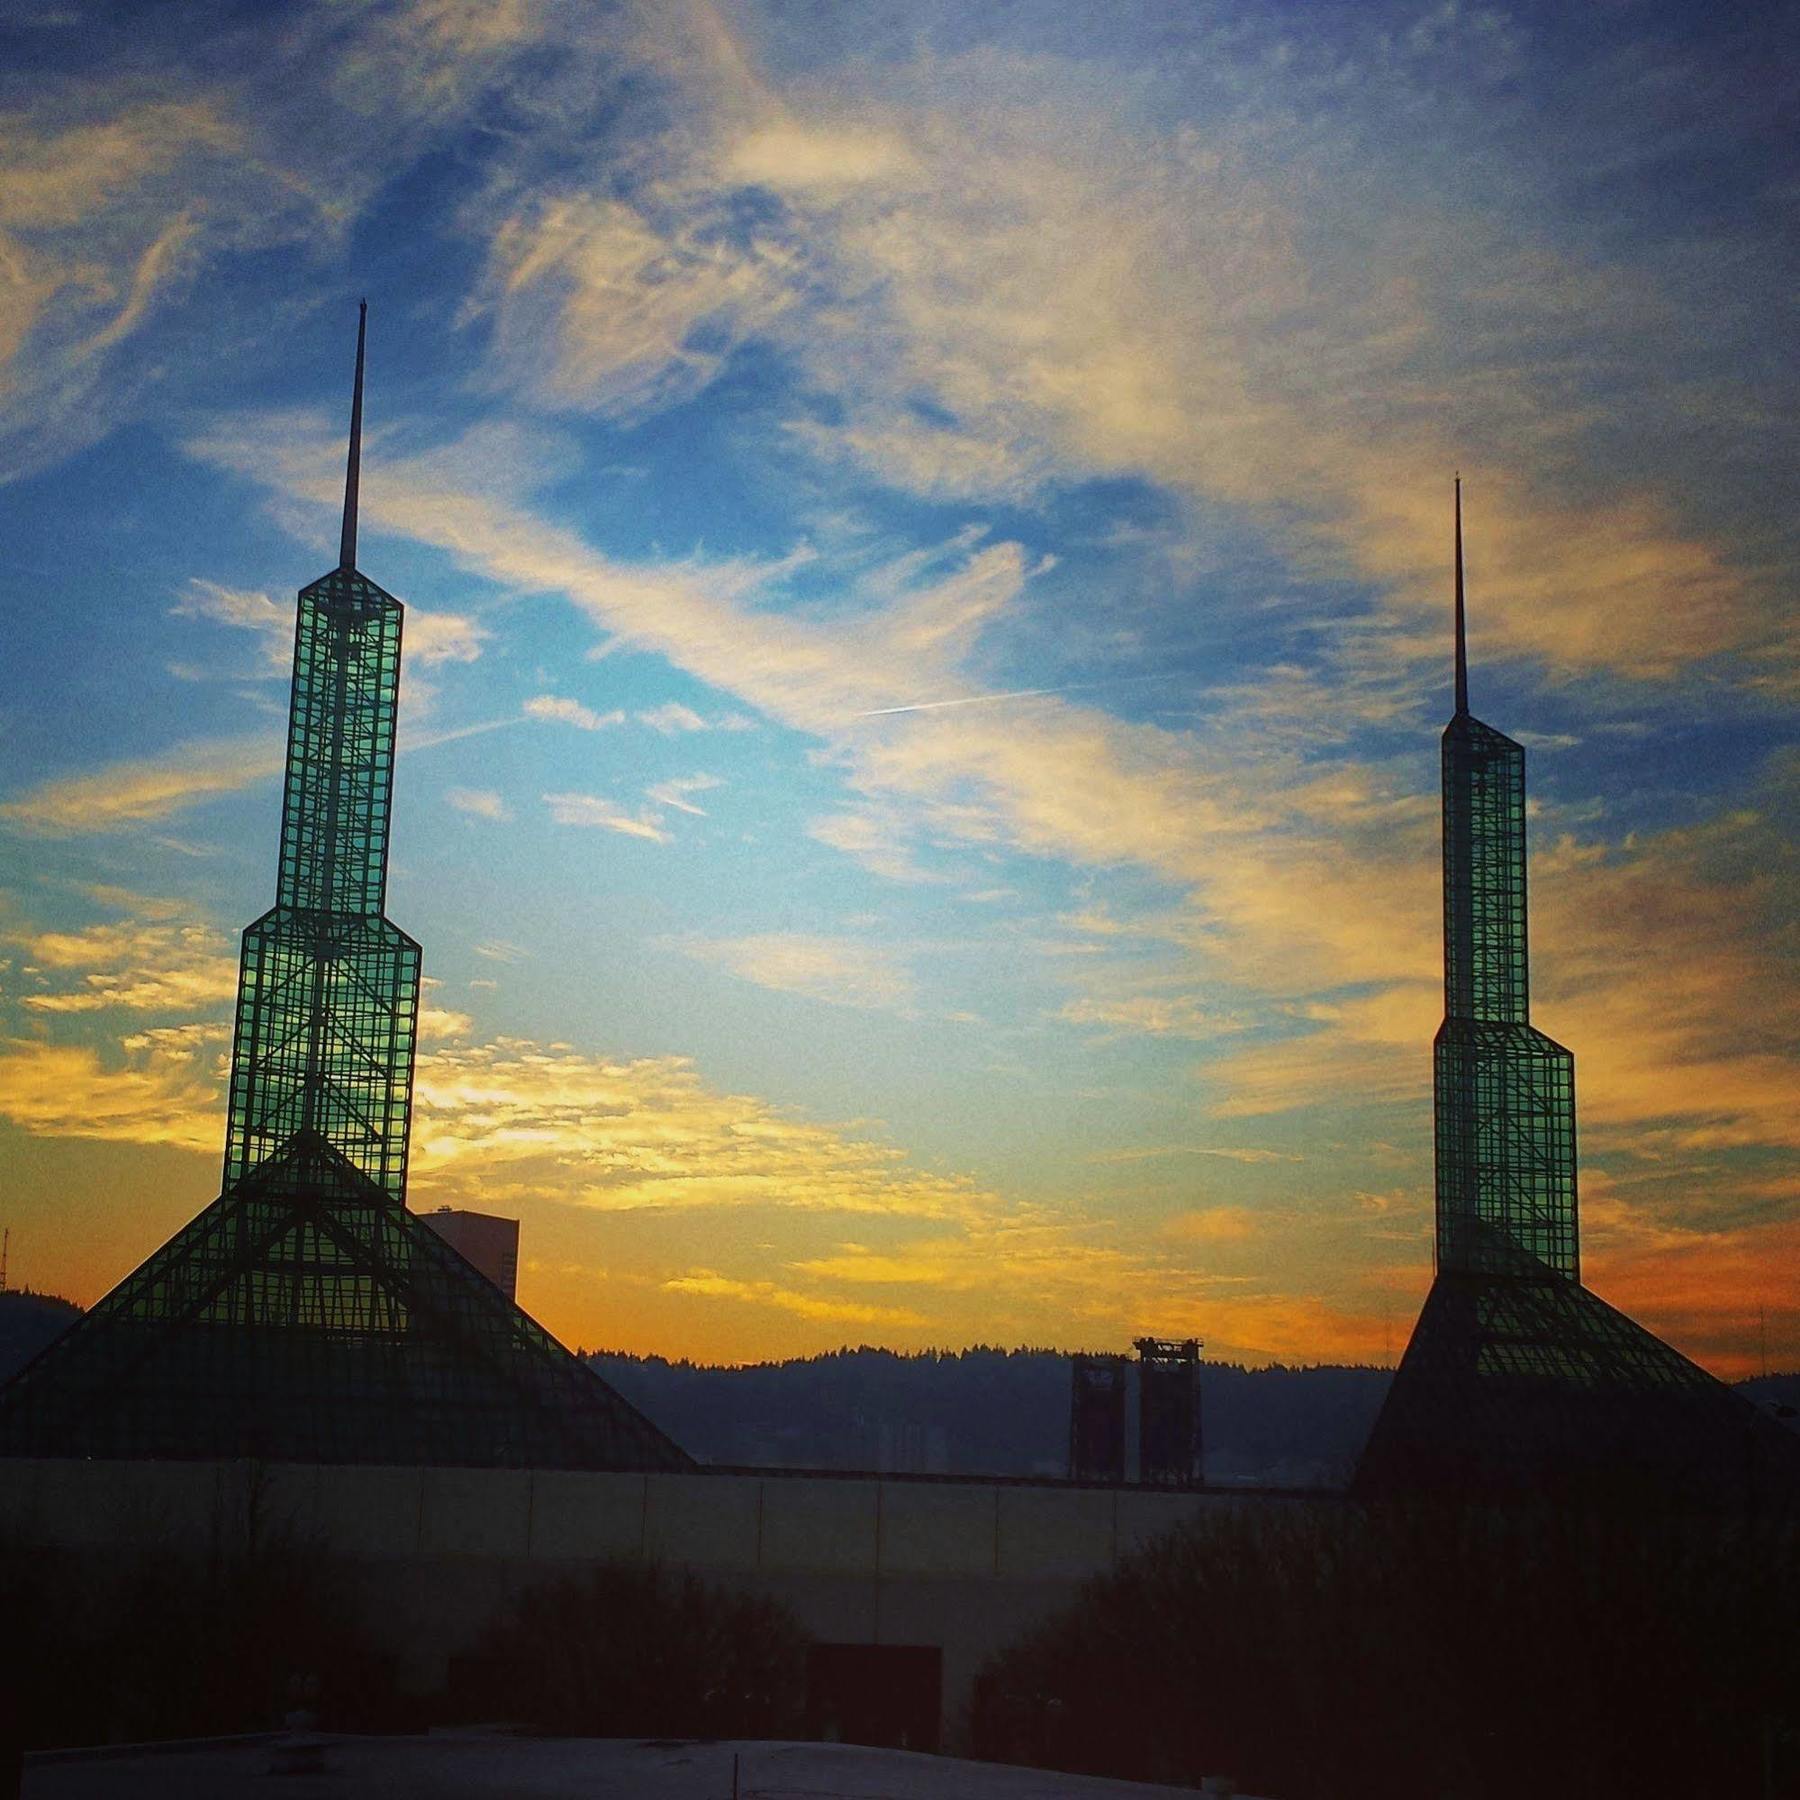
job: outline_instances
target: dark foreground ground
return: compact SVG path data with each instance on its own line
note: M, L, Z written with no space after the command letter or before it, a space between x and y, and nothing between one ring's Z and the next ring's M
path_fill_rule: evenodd
M436 1735L420 1738L332 1738L324 1740L323 1773L272 1773L277 1746L266 1740L225 1742L173 1751L143 1751L28 1762L23 1800L325 1800L617 1800L731 1800L734 1754L738 1757L738 1800L1063 1800L1195 1800L1195 1790L1051 1773L892 1750L809 1743L582 1740Z

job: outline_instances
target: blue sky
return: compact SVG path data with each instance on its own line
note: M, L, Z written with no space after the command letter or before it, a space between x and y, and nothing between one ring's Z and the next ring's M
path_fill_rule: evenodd
M203 1202L214 1184L236 931L269 902L293 591L332 561L356 298L371 303L361 567L409 605L390 914L425 944L431 1035L421 1062L414 1203L489 1206L525 1220L524 1302L571 1340L734 1359L869 1340L1123 1345L1136 1331L1200 1332L1219 1354L1297 1358L1397 1351L1430 1271L1429 1041L1438 1013L1435 739L1448 707L1449 474L1466 478L1475 708L1531 749L1535 1018L1577 1053L1585 1241L1593 1284L1720 1369L1799 1356L1794 947L1796 433L1791 32L1756 8L582 6L422 0L379 6L24 9L0 63L0 518L11 553L0 699L0 1139L19 1276L91 1300Z

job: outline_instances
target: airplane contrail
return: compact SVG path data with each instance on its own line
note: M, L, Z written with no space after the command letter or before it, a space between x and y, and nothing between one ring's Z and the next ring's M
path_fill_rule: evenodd
M1154 673L1036 689L1007 691L912 703L855 713L852 718L866 718L999 702L1013 699L1049 696L1143 682L1168 679L1170 672L1159 671Z
M865 711L852 715L857 719L988 703L1019 698L1044 696L1073 691L1070 687L1054 687L1042 689L1000 692L913 703Z

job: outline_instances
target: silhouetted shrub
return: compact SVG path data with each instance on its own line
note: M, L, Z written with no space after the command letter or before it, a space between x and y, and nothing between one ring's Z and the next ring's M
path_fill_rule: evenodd
M1157 1543L1085 1591L1079 1603L987 1666L971 1720L978 1755L1147 1780L1230 1773L1244 1789L1292 1800L1488 1800L1523 1792L1552 1797L1743 1796L1789 1792L1800 1728L1800 1537L1793 1518L1733 1522L1585 1507L1504 1512L1452 1507L1360 1507L1345 1503L1219 1511Z
M460 1660L456 1678L461 1711L518 1721L558 1735L776 1737L797 1735L803 1718L805 1633L782 1606L656 1566L605 1565L527 1590L507 1618L487 1629L474 1656Z
M229 1518L215 1520L213 1551L141 1550L107 1553L29 1550L0 1545L0 1676L13 1696L28 1749L273 1729L288 1709L295 1679L315 1678L319 1721L326 1728L363 1729L392 1722L396 1700L391 1668L363 1628L351 1568L260 1516L260 1485L253 1471Z

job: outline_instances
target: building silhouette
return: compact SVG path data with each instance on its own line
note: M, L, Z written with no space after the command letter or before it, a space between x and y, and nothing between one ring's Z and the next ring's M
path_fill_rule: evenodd
M1573 1056L1529 1023L1524 748L1474 716L1469 710L1460 481L1455 501L1455 712L1441 739L1445 1016L1434 1044L1436 1243L1439 1268L1480 1269L1496 1239L1522 1250L1569 1279L1579 1278Z
M1139 1480L1146 1486L1189 1488L1202 1484L1201 1404L1199 1380L1201 1341L1143 1338L1134 1341L1139 1355Z
M520 1224L516 1219L442 1206L421 1215L422 1221L505 1294L508 1299L516 1299Z
M1455 713L1442 738L1445 1018L1434 1045L1436 1276L1356 1472L1361 1493L1423 1492L1489 1496L1601 1494L1624 1503L1655 1499L1749 1507L1800 1501L1800 1439L1580 1283L1572 1054L1530 1025L1526 919L1525 756L1522 746L1475 718L1469 708L1460 480L1455 501Z
M1121 1483L1125 1478L1127 1448L1126 1419L1127 1358L1117 1354L1077 1353L1070 1358L1070 1412L1068 1472L1071 1481Z
M299 592L275 905L243 933L221 1196L0 1391L0 1451L14 1455L463 1464L602 1469L692 1467L690 1459L404 1205L421 949L384 915L403 616L401 603L357 570L356 551L366 307L359 322L339 565Z

